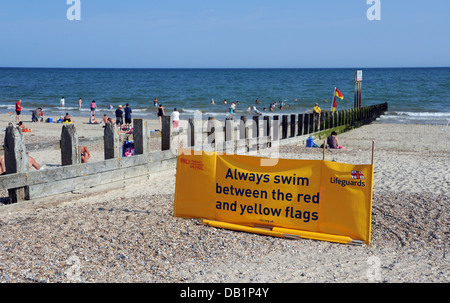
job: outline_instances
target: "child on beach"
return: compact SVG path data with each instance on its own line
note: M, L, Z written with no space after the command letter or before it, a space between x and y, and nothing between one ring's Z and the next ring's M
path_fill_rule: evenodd
M91 156L89 151L87 147L85 146L81 146L80 148L81 158L81 162L84 163L88 163L88 161L90 157Z
M234 102L231 102L229 109L230 118L232 118L235 110L236 106Z
M179 125L179 118L180 114L177 110L177 108L174 108L174 111L172 112L173 128L174 129L178 129Z

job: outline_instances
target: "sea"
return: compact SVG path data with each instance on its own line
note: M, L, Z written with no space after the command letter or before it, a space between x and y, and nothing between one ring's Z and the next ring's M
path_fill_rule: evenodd
M109 69L43 68L0 68L0 114L15 115L15 102L21 98L23 108L22 115L31 115L31 111L39 106L43 109L44 117L58 117L67 113L73 116L90 116L90 102L95 100L98 108L95 116L101 117L105 114L114 118L114 110L120 105L129 104L133 112L133 117L157 119L157 112L153 101L156 97L159 104L163 105L167 115L177 108L183 118L196 116L227 118L231 101L236 103L235 116L253 115L255 109L267 115L277 115L310 112L316 102L324 110L331 109L333 94L335 86L344 96L344 100L338 99L338 110L353 108L355 89L355 69L350 68L290 69ZM388 112L377 120L384 123L411 123L448 125L450 118L450 67L440 68L362 68L362 79L361 86L362 106L388 102ZM60 106L60 100L63 96L65 100L65 107ZM276 104L274 111L269 110L271 104ZM77 106L81 97L82 107Z

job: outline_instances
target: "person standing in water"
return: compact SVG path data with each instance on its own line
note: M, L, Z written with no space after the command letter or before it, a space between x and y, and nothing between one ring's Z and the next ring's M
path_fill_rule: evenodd
M161 126L162 124L162 118L164 115L164 106L163 108L162 104L160 104L158 109L157 111L157 115L159 119Z

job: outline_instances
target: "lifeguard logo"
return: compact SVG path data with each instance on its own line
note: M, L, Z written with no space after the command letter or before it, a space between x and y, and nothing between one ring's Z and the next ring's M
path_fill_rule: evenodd
M202 161L189 159L184 158L180 157L180 163L187 165L189 165L190 170L191 169L198 170L204 170L204 165Z
M352 173L352 179L361 180L361 179L365 179L364 175L362 171L357 171L353 170Z
M330 183L332 184L336 184L342 186L342 187L349 186L365 187L366 185L365 181L365 177L362 171L358 171L354 170L351 172L351 176L352 180L343 180L337 177L331 177L330 179Z

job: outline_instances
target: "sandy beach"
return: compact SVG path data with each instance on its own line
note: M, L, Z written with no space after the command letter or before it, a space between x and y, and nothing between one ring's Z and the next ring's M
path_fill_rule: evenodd
M213 228L199 224L194 220L173 217L175 170L170 170L153 177L124 186L94 188L75 194L67 194L8 206L0 204L0 282L170 282L256 282L260 283L305 282L420 282L449 283L449 261L447 244L449 235L450 151L450 129L444 130L443 126L408 124L384 124L377 122L339 135L339 140L346 150L326 150L326 160L358 164L370 164L372 155L372 140L375 141L375 164L371 246L353 246L310 240L289 240ZM24 135L27 143L59 140L61 124L33 123L24 121L33 131ZM322 159L322 149L307 149L302 143L280 146L280 157L296 159ZM29 152L37 161L45 166L57 165L60 161L59 150L42 150ZM76 121L78 136L88 138L103 137L102 125L90 125L85 121ZM88 145L93 153L91 161L103 160L102 142ZM15 118L0 114L1 130ZM151 120L152 126L158 128L159 121ZM0 200L7 192L0 192ZM3 130L0 137L3 143Z

